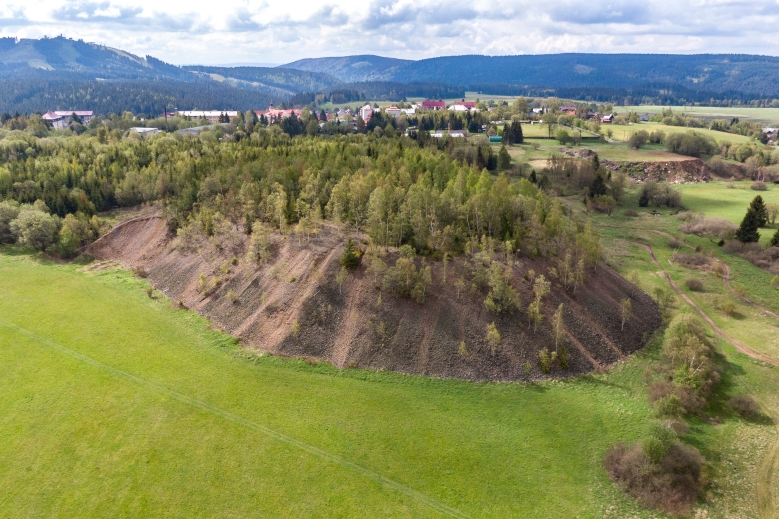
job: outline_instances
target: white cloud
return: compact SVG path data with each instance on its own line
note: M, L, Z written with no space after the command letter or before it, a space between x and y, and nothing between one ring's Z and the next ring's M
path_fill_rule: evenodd
M371 53L414 59L443 55L479 53L494 55L563 52L693 52L778 54L771 29L779 22L779 3L775 0L758 4L741 0L636 1L632 0L551 0L544 2L525 0L494 0L488 3L457 0L311 0L296 1L266 0L185 0L78 0L6 0L0 8L0 35L28 37L63 35L113 46L142 55L149 54L172 63L287 62L306 57Z

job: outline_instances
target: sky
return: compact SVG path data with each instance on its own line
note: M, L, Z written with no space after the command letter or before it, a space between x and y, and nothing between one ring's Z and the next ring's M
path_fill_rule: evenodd
M643 0L639 1L559 0L494 0L482 2L453 0L218 0L137 0L131 1L3 0L0 10L0 35L27 38L61 35L114 47L140 55L150 55L173 64L282 64L309 57L369 54L411 59L467 54L507 55L567 52L660 53L741 53L778 55L779 45L773 31L779 21L779 0L757 2L738 0Z

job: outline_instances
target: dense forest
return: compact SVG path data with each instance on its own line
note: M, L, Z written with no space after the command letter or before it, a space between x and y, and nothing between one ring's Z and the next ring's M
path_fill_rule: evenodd
M421 253L460 253L485 246L484 240L513 254L518 248L530 254L568 256L567 270L598 261L599 247L592 229L570 218L561 204L524 178L517 182L487 172L491 153L488 146L457 142L413 140L407 137L370 134L332 137L290 137L274 125L239 141L219 142L164 134L145 140L127 139L104 142L90 135L39 138L22 131L5 132L0 142L0 197L15 203L38 204L52 214L88 222L98 211L153 202L163 203L171 231L182 233L200 232L212 236L229 223L240 224L247 234L259 224L310 236L324 220L348 226L356 232L366 232L376 245L387 246L409 245ZM85 223L80 243L86 242L95 231ZM571 284L578 274L571 270Z
M370 56L358 56L301 60L284 67L330 74L344 81L357 81L440 82L458 86L503 84L550 88L592 87L633 88L651 84L664 84L696 90L721 93L732 92L747 93L765 97L778 97L779 93L776 80L779 75L779 57L740 55L582 54L561 54L512 56L481 56L477 55L438 57L417 61L391 60Z
M99 114L120 113L124 112L160 114L166 109L238 109L242 110L266 108L271 102L280 103L285 98L273 97L261 92L246 90L213 81L195 83L175 81L117 80L109 81L89 81L66 79L43 80L39 79L17 79L0 81L0 111L25 113L44 112L48 110L77 110L90 109Z

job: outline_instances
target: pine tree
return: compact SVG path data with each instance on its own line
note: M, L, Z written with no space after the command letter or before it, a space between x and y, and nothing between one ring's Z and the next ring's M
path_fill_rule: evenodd
M504 145L500 150L498 156L498 168L501 170L508 170L511 166L511 161L510 156L507 151Z
M589 187L590 193L590 197L594 197L607 194L607 188L604 181L602 176L600 174L596 174L596 175Z
M760 235L758 231L759 227L759 218L755 211L750 207L741 223L739 228L736 232L736 237L740 242L745 243L758 242L760 238Z
M777 229L770 242L770 246L773 247L779 247L779 229Z
M534 184L537 184L537 178L535 170L532 170L532 171L529 177L529 181Z
M754 211L758 218L758 227L766 227L768 220L768 213L767 208L761 195L757 195L753 200L750 205L750 209Z

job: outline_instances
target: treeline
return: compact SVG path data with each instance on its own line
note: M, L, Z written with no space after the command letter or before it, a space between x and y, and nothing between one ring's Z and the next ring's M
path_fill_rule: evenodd
M409 83L387 82L365 82L344 84L335 89L327 91L299 93L290 98L290 106L300 106L317 105L329 102L339 104L353 102L376 101L405 101L410 97L421 97L435 99L448 99L465 97L465 88L439 83Z
M244 110L268 107L271 102L280 103L283 99L260 92L242 89L210 80L198 82L130 80L94 81L62 79L47 80L35 79L11 79L0 81L0 112L17 112L24 113L45 112L49 110L92 110L97 114L120 113L127 111L138 113L160 114L166 109L211 109L215 107Z
M432 142L415 141L407 137L379 138L373 135L353 135L325 139L304 137L291 138L275 127L258 131L238 142L204 142L198 139L160 135L144 141L125 140L103 144L93 137L39 138L17 132L0 140L0 198L23 204L43 204L59 218L71 214L87 220L98 211L153 202L163 202L171 230L196 226L205 232L218 232L218 221L240 222L247 233L260 224L286 232L297 228L308 233L324 220L342 223L357 231L366 231L376 245L396 247L407 244L424 253L437 251L458 254L487 238L515 252L518 248L530 254L567 256L573 267L597 262L599 253L597 238L591 229L573 219L564 206L525 179L512 183L503 175L494 178L483 166L490 147L443 140Z
M601 103L610 103L621 106L646 105L677 105L734 106L779 107L779 99L773 96L767 96L736 91L716 92L701 90L693 90L678 84L651 84L627 88L620 88L601 86L557 87L531 86L515 84L496 83L476 84L467 87L467 91L483 93L489 95L523 96L544 98L554 96L567 99Z

